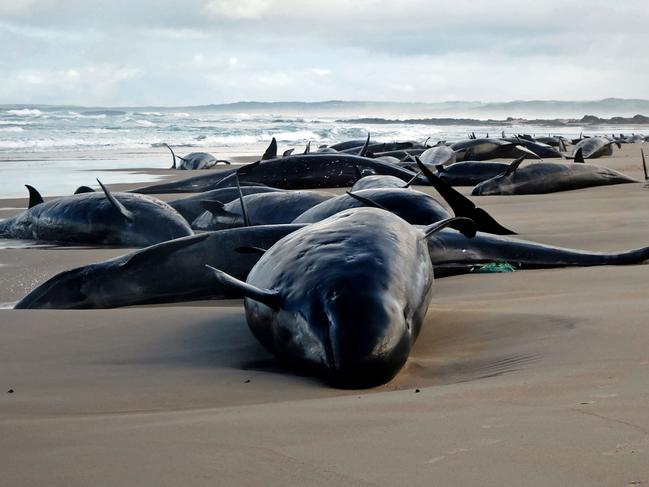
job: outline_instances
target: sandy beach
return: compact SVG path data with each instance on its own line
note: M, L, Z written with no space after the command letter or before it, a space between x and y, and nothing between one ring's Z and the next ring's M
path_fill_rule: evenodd
M5 309L57 272L124 254L128 249L44 246L27 248L24 242L0 241L0 334L0 484L4 486L144 486L298 485L605 486L649 485L649 319L649 265L524 271L507 274L464 275L437 280L423 331L405 368L386 386L362 391L339 390L280 368L247 329L241 300L211 301L107 310L53 311ZM594 251L621 250L649 245L649 191L641 182L544 195L473 198L499 220L528 240ZM612 168L643 181L639 144L631 144L591 163ZM0 219L18 213L27 199L0 199ZM186 171L146 170L148 174L179 179L191 175ZM115 191L142 185L112 185Z

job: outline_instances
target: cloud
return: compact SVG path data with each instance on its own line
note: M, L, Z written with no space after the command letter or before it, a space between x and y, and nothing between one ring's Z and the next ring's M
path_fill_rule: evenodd
M236 19L259 19L270 9L272 2L269 0L211 0L205 5L205 9L209 15L217 18Z
M84 0L0 0L0 43L3 47L0 102L9 103L26 101L56 103L198 104L246 99L281 100L363 99L367 100L430 101L453 99L505 100L516 98L602 98L610 96L649 98L649 62L643 52L649 42L649 13L644 0L627 0L615 4L602 0L523 2L519 0L494 0L486 3L469 0L404 0L398 3L375 0L357 0L351 9L348 0L123 0L97 3Z

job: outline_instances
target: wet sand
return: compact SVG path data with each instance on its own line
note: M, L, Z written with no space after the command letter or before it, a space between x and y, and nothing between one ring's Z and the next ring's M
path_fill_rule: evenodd
M522 271L510 274L470 275L439 279L424 327L406 368L387 386L363 391L340 391L280 368L247 330L240 301L214 301L110 310L66 311L0 310L0 436L2 485L414 485L536 485L604 486L649 485L649 319L649 265ZM525 239L589 250L618 250L649 245L649 190L639 183L544 195L473 199ZM63 270L126 253L125 249L61 248L21 248L17 242L0 244L0 303L14 302L47 278ZM641 179L640 145L628 145L613 156L592 161ZM0 200L0 208L21 208L27 200ZM18 210L4 209L1 218Z

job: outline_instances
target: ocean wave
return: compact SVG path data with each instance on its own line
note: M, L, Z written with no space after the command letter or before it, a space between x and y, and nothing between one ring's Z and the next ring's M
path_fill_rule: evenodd
M157 126L156 124L150 121L146 120L134 120L136 124L137 124L143 127L153 127Z
M21 127L16 127L12 126L10 127L0 127L0 132L6 132L15 133L22 132L25 130Z
M39 116L43 114L44 113L37 109L15 109L11 110L7 110L7 114L17 116Z

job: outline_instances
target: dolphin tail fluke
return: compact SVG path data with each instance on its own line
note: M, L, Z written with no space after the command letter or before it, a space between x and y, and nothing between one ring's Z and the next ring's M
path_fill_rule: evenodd
M475 222L472 219L464 217L453 217L436 222L428 226L424 230L424 237L428 238L437 232L447 227L453 228L459 231L468 238L473 238L476 234L477 231Z
M132 222L134 221L134 216L132 212L125 208L123 204L118 201L115 197L103 184L98 178L97 181L102 189L105 195L108 200L113 206L127 221Z
M30 185L25 185L28 190L29 194L29 198L28 209L33 207L44 202L43 198L40 194L35 188Z
M275 137L273 137L270 144L269 145L262 157L261 160L266 160L273 159L277 158L277 142Z
M449 205L457 217L466 217L472 219L476 224L478 231L500 235L512 235L516 233L501 225L483 209L476 207L472 201L463 195L442 179L434 174L416 157L417 164L424 175L435 189Z
M171 169L177 169L176 160L176 156L173 150L168 144L164 143L164 144L170 151L172 155L173 161L173 163Z
M577 163L585 163L585 161L583 155L583 151L581 147L575 152L574 157L574 162Z
M276 310L281 307L281 298L278 292L273 290L265 290L249 284L238 279L228 274L209 265L205 266L212 270L215 276L216 280L226 287L238 290L246 297L259 302L271 308Z

